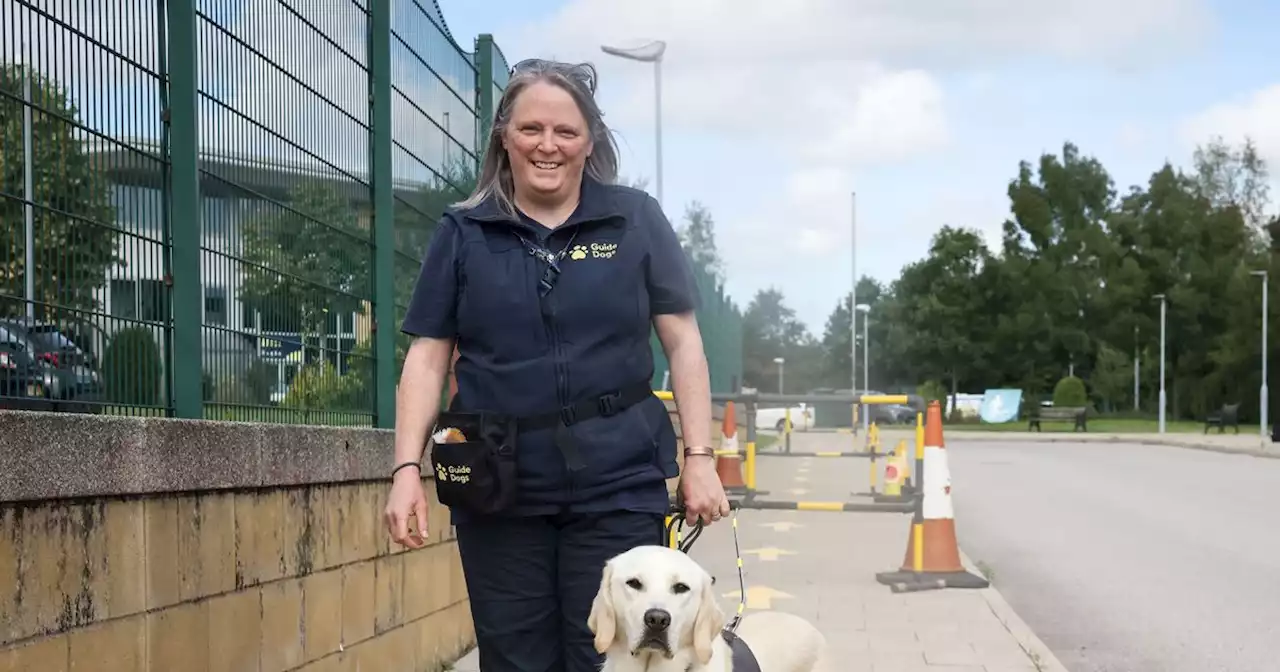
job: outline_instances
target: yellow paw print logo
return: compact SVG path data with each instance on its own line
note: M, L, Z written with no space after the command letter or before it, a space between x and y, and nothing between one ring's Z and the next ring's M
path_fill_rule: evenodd
M446 481L448 475L443 465L437 465L436 468L437 475L437 479L441 481Z
M583 245L575 245L572 249L569 256L574 260L580 260L586 258L588 255L588 248Z

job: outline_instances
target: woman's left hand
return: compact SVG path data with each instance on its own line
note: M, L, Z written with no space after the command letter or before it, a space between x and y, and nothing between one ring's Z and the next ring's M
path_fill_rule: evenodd
M707 526L730 513L730 505L722 484L715 468L715 456L691 455L686 457L679 485L686 512L686 523L692 526L700 517Z

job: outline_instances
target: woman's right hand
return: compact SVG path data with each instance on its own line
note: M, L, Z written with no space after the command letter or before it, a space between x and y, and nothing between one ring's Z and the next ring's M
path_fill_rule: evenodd
M428 534L428 510L420 472L415 468L404 468L395 474L384 515L392 540L401 545L411 548L420 548L425 545ZM410 526L411 517L415 524Z

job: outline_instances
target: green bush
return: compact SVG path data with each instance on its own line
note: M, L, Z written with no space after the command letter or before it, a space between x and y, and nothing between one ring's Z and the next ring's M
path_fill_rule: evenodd
M264 406L270 404L271 394L277 382L277 368L274 364L255 358L251 364L238 373L224 377L216 382L211 400L217 403Z
M934 380L930 380L918 386L917 393L921 398L926 406L933 401L938 401L945 409L946 405L946 400L949 395L947 388L940 381Z
M368 412L371 408L367 388L356 375L341 375L330 362L323 360L306 365L295 376L284 399L283 405L287 407L312 410Z
M1087 392L1083 380L1074 376L1069 376L1061 379L1055 386L1053 394L1053 406L1084 407L1089 405Z
M163 368L159 349L150 330L144 327L138 326L123 329L115 333L105 351L102 363L102 370L107 398L112 402L131 405L159 406L160 402L161 379Z

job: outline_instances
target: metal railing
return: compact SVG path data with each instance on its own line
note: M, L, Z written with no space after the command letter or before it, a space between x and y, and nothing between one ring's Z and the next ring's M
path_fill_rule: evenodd
M505 82L506 61L487 34L467 53L452 39L434 2L391 0L276 1L256 4L250 14L235 0L87 3L74 0L0 0L0 232L0 407L253 421L392 426L395 382L408 341L397 333L426 245L442 209L469 191L477 168L478 134Z

